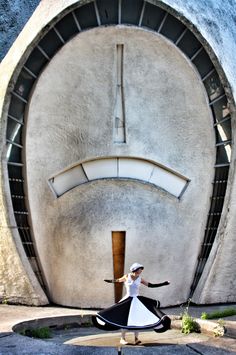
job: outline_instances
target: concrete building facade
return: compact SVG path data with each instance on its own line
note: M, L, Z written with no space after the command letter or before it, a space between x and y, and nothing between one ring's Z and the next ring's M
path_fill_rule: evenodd
M50 302L73 307L106 307L115 299L113 286L104 284L102 280L128 271L129 265L136 261L145 265L145 279L156 282L168 279L172 284L167 288L143 292L154 298L158 298L164 306L180 304L190 297L196 303L235 302L236 287L235 200L235 150L234 145L235 123L235 82L233 73L236 67L234 55L236 32L235 22L236 8L229 0L223 6L220 1L209 2L188 0L148 1L138 0L54 1L42 0L0 65L1 85L1 214L0 297L16 303L41 305Z

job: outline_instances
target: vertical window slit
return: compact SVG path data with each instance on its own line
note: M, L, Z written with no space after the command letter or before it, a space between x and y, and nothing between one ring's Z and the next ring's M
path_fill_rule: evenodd
M123 72L123 65L124 49L124 45L122 44L117 44L116 49L116 66L117 70L116 81L116 97L114 115L114 142L117 143L125 143L126 141L125 126L125 100L124 96L123 77L124 73Z

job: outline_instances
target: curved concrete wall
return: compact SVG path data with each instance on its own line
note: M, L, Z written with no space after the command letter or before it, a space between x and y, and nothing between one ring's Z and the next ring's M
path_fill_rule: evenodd
M177 16L194 25L200 36L208 42L222 66L234 94L236 87L234 76L236 69L235 50L236 44L234 39L236 34L236 28L234 20L236 13L235 5L229 1L223 3L219 1L170 0L160 1L152 0L151 2L164 7L169 6ZM235 205L235 200L232 193L235 187L234 165L235 157L235 149L233 145L233 157L231 167L229 187L226 200L226 205L222 217L222 221L216 241L201 281L193 299L198 303L235 301L236 288L234 263L236 248L234 241L236 212ZM46 303L45 298L33 276L21 247L14 248L14 242L17 246L17 238L12 231L10 223L12 219L9 214L8 191L3 180L3 192L1 196L1 235L0 244L2 252L0 258L2 279L4 283L0 291L9 298L13 295L20 303L23 298L25 303L32 303L31 297L33 292L39 302ZM68 6L77 2L73 0L68 0L61 3L51 0L41 2L38 8L0 66L1 82L0 86L1 128L1 150L5 157L4 144L6 115L8 99L8 84L16 68L15 76L18 69L18 63L25 59L29 50L33 47L33 43L43 27ZM45 198L44 202L49 203L49 213L52 223L55 223L55 214L60 222L61 218L60 205L63 204L61 211L65 211L62 200L52 202L52 198L45 185ZM116 196L120 196L120 189L126 190L128 185L123 182L119 182L115 185L111 183L105 186L111 189L116 188ZM136 192L136 196L139 196L139 191L145 191L144 195L141 200L144 204L143 198L148 196L148 189L134 183L132 187ZM99 292L104 292L104 303L109 297L109 303L112 296L112 290L107 296L108 289L100 289L101 283L97 281ZM96 193L101 194L102 182L94 182L91 188L95 187ZM59 239L55 239L51 246L63 253ZM71 199L72 207L69 216L74 221L73 213L79 204ZM49 284L56 264L51 263L53 267L48 268L47 280ZM148 263L145 271L147 277L152 277L153 270ZM99 274L98 278L95 270L91 269L89 274L98 279L109 275ZM103 240L110 239L111 228L116 225L111 223ZM235 133L235 119L234 104L231 108L233 128ZM189 186L180 204L185 201L190 202L187 198L187 194L191 191ZM171 198L160 192L160 201ZM69 160L80 159L77 153L66 159ZM107 269L110 275L111 259L106 261ZM78 302L77 291L71 293L76 296L72 303ZM181 273L174 278L186 278L185 273ZM59 231L59 235L66 235L63 230L64 224ZM51 204L58 205L52 214ZM179 232L183 218L179 218L180 223L177 223ZM149 231L150 227L139 232L142 237L144 232ZM155 194L151 194L150 202L156 202L154 198ZM89 234L94 237L100 233L96 231ZM72 191L64 196L68 201L69 208L69 196ZM145 215L144 221L150 222L150 218ZM60 287L60 276L56 284ZM14 260L14 267L8 267L13 264L10 260ZM47 157L47 170L50 162ZM78 194L79 188L72 192ZM137 233L133 234L133 238L138 237ZM198 253L193 249L195 258ZM177 202L172 203L173 210ZM203 228L205 221L202 221L202 226L198 228ZM74 230L72 226L71 235L73 236ZM16 276L15 270L21 271ZM84 192L89 196L90 190ZM154 207L158 213L157 206L157 202ZM72 301L64 299L64 303ZM85 269L89 270L90 263ZM143 153L140 148L140 157ZM8 259L4 256L9 253ZM163 272L163 276L170 276L164 273ZM39 182L45 184L45 180ZM153 206L148 204L151 210ZM185 286L189 284L187 279ZM180 295L185 294L181 290ZM162 261L166 256L165 252ZM176 270L176 263L173 269ZM21 284L24 278L24 285ZM181 169L181 164L177 163ZM78 214L74 220L78 219ZM121 225L117 225L118 230ZM50 288L54 288L51 283ZM37 198L36 205L39 203ZM74 289L77 290L77 284ZM71 238L70 242L75 239Z
M188 295L194 272L197 256L205 226L214 171L215 152L212 119L202 83L190 62L169 42L161 36L143 30L121 26L95 29L77 35L56 54L39 78L30 102L27 120L26 145L27 180L28 192L33 228L38 251L50 294L54 302L67 305L87 307L101 307L109 305L113 297L113 288L104 286L102 280L113 276L111 232L117 230L126 231L126 268L137 259L144 264L146 277L153 280L171 279L171 289L163 289L159 293L164 305L182 303ZM110 156L136 156L158 162L190 178L190 183L181 200L163 191L133 181L97 181L75 188L56 200L48 185L49 177L65 167L81 160ZM116 44L122 43L124 47L123 75L127 143L119 144L113 142L113 121L116 98Z

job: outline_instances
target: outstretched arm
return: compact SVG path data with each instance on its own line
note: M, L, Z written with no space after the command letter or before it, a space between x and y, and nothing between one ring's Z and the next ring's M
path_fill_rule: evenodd
M122 276L121 278L115 279L104 279L105 282L110 283L118 283L125 282L127 278L127 275Z
M155 288L165 286L171 284L169 283L171 282L167 281L160 283L154 284L147 281L143 279L141 279L141 283L148 287L153 288Z

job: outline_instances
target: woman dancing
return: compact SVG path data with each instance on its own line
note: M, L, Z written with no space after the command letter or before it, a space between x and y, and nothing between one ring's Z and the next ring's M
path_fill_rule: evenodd
M139 296L139 288L140 284L153 288L169 285L169 280L162 283L153 284L141 278L141 274L144 268L144 266L138 263L134 263L130 268L131 273L125 275L120 278L111 280L103 280L108 283L123 282L125 285L127 294L117 303L99 312L94 316L92 318L94 325L100 329L107 330L116 330L121 328L122 332L120 342L123 345L128 343L125 338L126 330L133 330L135 335L135 344L138 344L142 342L138 339L138 331L142 329L148 329L153 328L154 331L159 332L164 332L170 328L171 321L169 317L162 312L159 308L160 302L143 296Z

